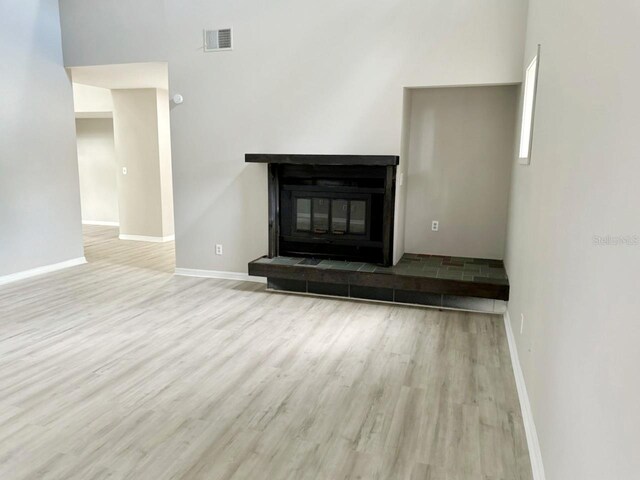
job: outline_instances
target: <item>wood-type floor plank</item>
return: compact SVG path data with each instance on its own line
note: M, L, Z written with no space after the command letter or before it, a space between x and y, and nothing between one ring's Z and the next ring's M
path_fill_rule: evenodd
M499 316L266 292L263 284L173 276L173 243L159 244L118 240L116 228L86 226L85 239L88 264L0 287L0 476L3 480L48 479L116 479L147 480L284 479L531 480L531 473L523 425L502 320Z

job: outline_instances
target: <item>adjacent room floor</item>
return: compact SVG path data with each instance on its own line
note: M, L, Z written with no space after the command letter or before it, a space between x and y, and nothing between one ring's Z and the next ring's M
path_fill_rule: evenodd
M120 241L112 227L86 228L88 265L0 287L0 478L5 479L334 479L531 480L526 442L502 319L498 316L266 292L263 284L173 276L173 245Z

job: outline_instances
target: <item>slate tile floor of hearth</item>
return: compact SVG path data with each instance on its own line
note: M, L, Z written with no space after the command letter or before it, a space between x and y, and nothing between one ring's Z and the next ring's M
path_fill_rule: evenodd
M264 257L255 262L277 265L304 266L313 268L393 274L407 276L417 276L488 284L509 285L503 261L497 260L405 253L397 265L390 267L383 267L369 263L280 256L271 259Z

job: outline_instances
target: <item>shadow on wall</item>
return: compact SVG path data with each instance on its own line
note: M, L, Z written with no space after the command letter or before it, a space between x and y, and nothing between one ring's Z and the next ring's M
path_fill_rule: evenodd
M176 216L176 229L179 233L176 244L176 262L183 268L192 268L210 270L217 270L215 263L205 261L214 254L216 244L222 244L226 256L231 256L234 262L248 262L266 253L268 225L266 165L242 164L242 168L235 175L230 174L238 170L236 162L209 163L203 166L202 174L192 181L202 185L194 190L204 194L196 198L192 198L188 205L181 205L179 199L183 198L177 190L176 195L178 212L184 207L185 213ZM211 235L212 225L214 226L211 244L204 246L205 251L195 252L191 248L186 256L181 250L180 235L188 236ZM227 228L239 229L248 233L238 239L231 248L225 248L223 234ZM230 180L214 194L205 188L210 175L214 176L216 173ZM200 253L198 265L190 265L188 259L194 257L196 253ZM251 221L256 218L263 219L258 222ZM229 208L230 203L234 208Z

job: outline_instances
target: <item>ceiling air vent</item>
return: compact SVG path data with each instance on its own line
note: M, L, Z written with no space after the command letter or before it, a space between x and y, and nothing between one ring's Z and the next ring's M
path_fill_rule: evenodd
M212 51L231 50L232 48L232 30L228 27L227 29L209 30L204 30L204 50L208 52Z

